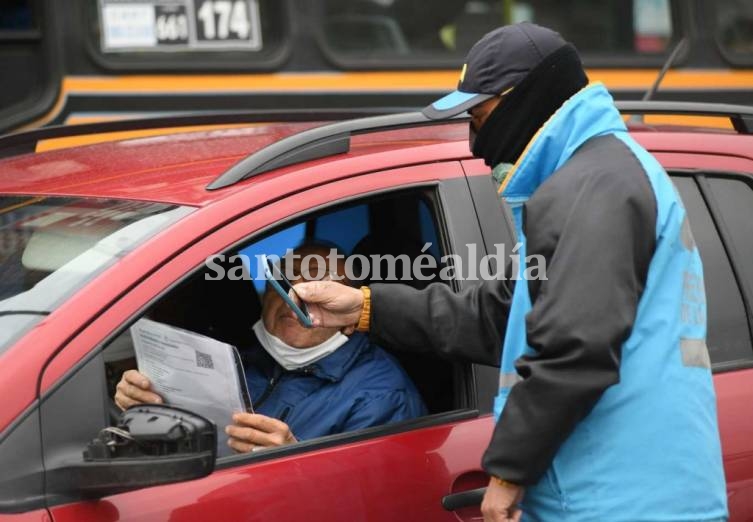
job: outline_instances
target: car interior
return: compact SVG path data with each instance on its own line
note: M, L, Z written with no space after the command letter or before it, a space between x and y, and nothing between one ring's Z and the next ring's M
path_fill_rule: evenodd
M440 234L433 215L431 194L416 191L383 196L318 212L295 222L285 224L226 253L224 260L216 263L229 272L232 268L250 278L234 279L229 277L206 279L217 274L205 265L158 300L144 315L150 319L195 332L236 346L242 354L244 348L257 344L251 326L261 317L261 297L265 288L264 276L256 277L255 256L261 254L282 256L288 248L293 248L304 242L314 241L336 245L345 255L407 255L411 262L424 252L434 256L438 267L430 280L401 280L403 263L397 263L396 281L379 281L387 284L402 283L421 288L438 279L441 255ZM412 379L431 414L451 411L460 407L458 392L465 370L464 365L425 354L415 354L396 350L391 351ZM128 328L107 345L104 353L109 397L114 397L115 387L125 370L136 367L130 333ZM372 281L365 277L353 283L354 286L369 285ZM114 419L120 413L113 402L110 409ZM353 271L357 276L362 270L355 261ZM251 260L251 266L243 266L243 255ZM386 265L380 273L387 275Z

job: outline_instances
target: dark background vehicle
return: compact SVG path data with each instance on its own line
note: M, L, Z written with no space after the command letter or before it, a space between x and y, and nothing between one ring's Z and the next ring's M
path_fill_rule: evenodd
M4 335L0 347L0 519L67 521L137 519L205 520L209 518L295 520L469 520L478 515L479 490L487 480L479 463L492 429L491 409L499 369L432 357L394 352L426 400L430 415L406 422L320 438L277 449L218 459L214 471L205 478L128 491L91 501L78 490L76 476L61 484L59 471L81 463L86 445L119 416L111 401L113 384L132 361L128 327L143 315L244 346L259 305L254 283L244 280L207 281L205 260L214 254L269 252L308 237L338 242L346 252L411 253L429 241L435 258L454 253L469 268L498 245L515 243L484 163L469 156L466 124L448 123L425 126L418 115L397 115L364 122L346 122L311 130L315 123L256 125L216 131L148 137L35 153L19 153L25 138L32 152L47 130L0 139L0 173L3 273L0 307ZM753 306L753 271L747 261L753 253L749 225L753 216L753 111L742 107L641 105L632 110L723 116L733 119L737 131L632 124L634 136L664 164L682 195L704 263L709 317L708 344L713 365L732 522L753 518ZM457 290L479 282L457 276L446 283ZM55 295L39 291L63 281L73 284Z
M463 57L472 43L488 30L505 23L528 19L557 29L580 49L592 79L603 81L619 99L637 99L647 91L671 51L684 38L688 43L665 80L658 99L753 104L753 9L747 0L575 0L568 2L548 0L386 0L70 0L5 0L0 9L0 132L27 126L98 121L116 118L201 110L304 109L357 108L375 110L411 110L425 105L456 84Z

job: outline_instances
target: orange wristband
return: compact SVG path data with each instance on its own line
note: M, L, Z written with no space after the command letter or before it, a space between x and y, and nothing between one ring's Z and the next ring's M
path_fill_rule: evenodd
M499 485L508 488L515 488L519 487L518 485L500 478L495 476L490 477Z
M369 286L361 286L360 289L363 295L363 305L360 317L357 325L356 330L360 332L368 332L370 325L371 292Z

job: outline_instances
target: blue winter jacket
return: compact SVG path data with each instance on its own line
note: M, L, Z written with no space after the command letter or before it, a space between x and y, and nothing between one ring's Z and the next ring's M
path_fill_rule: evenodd
M524 277L532 262L521 262L510 308L501 359L500 389L494 405L498 423L484 463L487 469L501 477L524 482L528 486L523 505L527 520L566 522L710 521L726 517L726 495L712 378L706 344L706 305L701 262L680 197L658 162L631 138L605 87L594 83L573 96L555 113L529 145L501 188L501 196L511 205L522 259L534 251L547 259L547 280Z
M247 383L255 412L285 421L298 441L411 419L424 415L427 411L419 394L409 377L394 358L378 346L371 344L366 336L355 332L348 342L329 355L307 367L296 371L286 371L269 356L261 346L255 346L243 354Z

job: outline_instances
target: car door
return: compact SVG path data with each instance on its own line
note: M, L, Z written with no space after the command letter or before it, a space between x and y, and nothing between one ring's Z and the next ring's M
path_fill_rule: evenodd
M87 502L69 495L50 494L50 511L54 521L109 520L155 518L176 520L231 519L258 520L394 520L457 520L456 514L444 509L441 501L448 495L480 487L487 480L479 465L490 436L493 421L478 411L471 368L455 409L396 424L311 440L291 446L221 459L212 474L200 480L145 489ZM64 351L47 366L41 388L50 390L43 398L41 410L42 436L46 468L52 472L63 463L80 457L82 445L107 423L107 407L101 396L105 388L101 347L121 331L156 297L203 263L207 257L293 217L353 198L384 194L397 189L429 189L435 196L446 245L466 261L474 255L483 254L483 243L462 169L456 161L377 172L311 188L262 207L234 221L180 253L138 285L69 342ZM457 512L463 519L478 514L478 508ZM481 250L472 255L466 245L480 245ZM468 282L456 281L457 289Z
M753 322L751 285L753 278L749 270L750 235L748 217L751 211L750 182L753 171L753 160L745 155L749 149L744 146L744 137L730 137L730 146L720 145L718 154L709 151L688 153L680 152L676 146L671 152L659 151L653 153L670 173L683 199L704 265L708 320L707 342L713 371L731 522L752 520L753 516L753 385L753 352L751 334ZM735 144L741 145L738 151Z
M672 156L673 163L683 170L674 177L689 211L691 223L704 263L709 315L709 347L717 395L719 423L723 451L731 521L743 521L753 519L753 385L753 344L751 340L751 326L753 322L753 272L750 267L750 257L753 245L750 233L750 218L753 214L753 161L736 156L706 154L694 156L695 168L688 169L688 162Z

